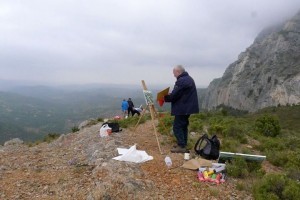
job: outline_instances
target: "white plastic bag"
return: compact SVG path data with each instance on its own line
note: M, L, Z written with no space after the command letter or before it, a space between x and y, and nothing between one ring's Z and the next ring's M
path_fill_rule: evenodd
M100 137L105 137L109 136L112 132L112 129L106 124L104 124L100 129Z
M117 148L118 152L120 155L116 157L113 158L114 160L125 161L137 163L140 163L148 161L153 159L153 157L148 155L145 151L141 151L136 149L136 145L132 145L129 149L119 148Z

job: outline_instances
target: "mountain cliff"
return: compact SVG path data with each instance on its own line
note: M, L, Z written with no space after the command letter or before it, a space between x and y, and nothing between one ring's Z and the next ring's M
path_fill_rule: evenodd
M279 25L268 28L264 30L258 35L253 44L238 56L238 60L228 66L222 77L212 81L208 87L202 105L202 109L212 109L219 105L223 105L242 110L247 110L252 112L265 107L291 104L298 104L300 101L300 11L293 18Z

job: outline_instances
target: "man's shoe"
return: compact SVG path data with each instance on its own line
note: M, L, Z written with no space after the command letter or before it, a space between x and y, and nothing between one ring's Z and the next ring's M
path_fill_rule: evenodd
M171 149L171 152L174 153L186 153L187 151L188 150L184 147L177 146L177 147Z

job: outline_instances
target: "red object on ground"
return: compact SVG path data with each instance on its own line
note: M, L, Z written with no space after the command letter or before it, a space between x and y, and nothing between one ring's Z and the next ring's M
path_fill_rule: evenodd
M164 102L164 100L162 99L160 100L158 100L158 104L161 106L163 106Z
M119 116L115 116L114 119L117 120L121 119L121 117Z

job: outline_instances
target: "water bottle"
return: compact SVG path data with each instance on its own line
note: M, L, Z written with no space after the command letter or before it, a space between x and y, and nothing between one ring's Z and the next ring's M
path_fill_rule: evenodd
M170 168L172 165L172 161L170 157L168 156L165 157L165 162L168 168Z

